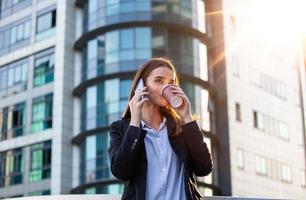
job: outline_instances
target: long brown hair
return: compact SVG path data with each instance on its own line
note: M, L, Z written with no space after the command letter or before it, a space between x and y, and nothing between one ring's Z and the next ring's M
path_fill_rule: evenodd
M141 77L144 81L144 85L145 84L147 79L152 71L157 68L160 67L166 67L170 69L174 72L175 76L175 80L174 80L176 85L179 85L179 82L178 75L175 68L170 59L169 59L162 57L158 57L156 58L152 58L147 61L140 66L133 79L132 85L129 96L128 101L129 103L132 98L133 98L137 84ZM181 130L181 126L183 123L182 119L180 117L176 112L171 106L167 105L166 107L160 107L159 111L160 111L161 115L166 117L167 118L171 118L176 124L176 129L171 136L176 136ZM131 116L129 105L128 104L122 116L124 118L130 118Z

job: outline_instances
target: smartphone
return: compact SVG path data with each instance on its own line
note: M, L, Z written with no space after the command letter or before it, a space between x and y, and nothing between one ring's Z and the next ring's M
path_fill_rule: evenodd
M138 81L137 86L135 90L135 94L136 93L143 89L144 87L144 82L142 78ZM145 95L141 96L141 99L145 98L144 97L144 96Z

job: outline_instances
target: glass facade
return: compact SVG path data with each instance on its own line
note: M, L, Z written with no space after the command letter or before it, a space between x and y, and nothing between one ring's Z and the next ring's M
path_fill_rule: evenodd
M163 56L168 55L173 61L179 72L194 76L208 81L207 58L207 46L197 39L178 32L174 32L163 29L144 27L140 27L136 28L121 29L109 32L94 39L89 41L83 51L83 58L82 79L85 80L111 73L137 70L138 68L143 62L151 57Z
M100 127L109 126L111 122L121 117L121 115L127 104L128 96L128 92L133 80L126 80L117 78L115 79L110 79L93 86L87 88L85 93L82 95L82 99L81 130L85 131L93 129Z
M82 142L81 147L82 151L81 152L81 164L80 168L81 170L80 177L80 181L82 184L94 182L99 180L108 179L112 177L110 169L110 165L108 157L109 137L109 132L103 132L93 135L89 136Z
M26 121L26 106L25 102L21 102L23 103L19 103L12 106L2 108L2 112L0 114L0 141L9 139L23 135L25 133Z
M196 29L202 32L205 32L205 9L203 0L88 0L84 7L84 33L100 27L116 23L135 21L159 21L176 23Z
M4 152L0 152L0 187L4 187L17 184L21 184L23 180L24 163L23 150L22 148L16 148L18 149L9 150Z
M51 174L51 140L46 142L33 145L30 147L31 155L30 165L29 180L30 182L34 182L49 178L50 178Z
M198 123L200 127L204 130L208 132L210 131L210 123L209 102L209 92L205 89L198 85L189 82L185 82L181 84L181 87L185 93L189 100L191 105L191 112L200 117L199 123Z
M32 132L36 132L44 130L52 127L52 119L53 99L53 94L47 94L47 95L40 97L35 98L33 99L32 108L32 124L31 128Z
M51 53L51 54L40 57L36 57L35 62L34 74L34 78L33 83L34 87L40 86L53 81L54 77L54 53Z

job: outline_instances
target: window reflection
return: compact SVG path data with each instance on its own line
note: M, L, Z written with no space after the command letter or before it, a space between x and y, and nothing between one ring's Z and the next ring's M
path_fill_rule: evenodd
M23 182L24 162L24 152L23 148L15 148L17 149L7 150L9 151L0 152L0 187L6 187L12 185L20 184Z
M186 82L181 85L181 86L183 90L187 96L189 100L191 105L191 109L192 113L193 113L200 116L199 124L201 128L205 130L206 131L210 131L210 119L208 107L209 101L209 92L203 88L198 85L193 84L193 83Z
M208 81L207 68L207 47L197 39L181 33L169 31L165 29L153 29L145 27L122 29L106 33L106 34L88 42L86 47L83 51L83 80L90 79L101 75L126 71L136 70L140 64L151 57L165 56L166 55L172 59L175 65L181 73L187 74L198 77L204 80Z
M204 0L183 0L179 1L149 0L127 0L123 1L115 0L107 0L103 1L93 0L88 0L88 3L84 6L86 15L85 13L84 18L85 23L84 32L90 31L99 27L111 24L129 21L150 20L158 20L167 21L184 24L185 25L190 26L204 32L205 30L205 15Z
M107 132L99 133L95 135L88 136L81 145L81 175L80 180L81 178L81 183L88 183L103 179L113 178L110 171L110 165L108 157L108 153L109 141L110 140L108 131Z
M127 88L131 88L132 80L122 80L118 79L110 79L91 87L87 88L86 93L82 97L82 120L81 129L82 131L94 129L100 127L107 126L113 121L119 119L127 104L128 95L127 92Z

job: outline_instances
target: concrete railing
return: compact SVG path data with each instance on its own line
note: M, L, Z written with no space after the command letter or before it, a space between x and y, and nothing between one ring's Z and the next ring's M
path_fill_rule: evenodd
M36 196L26 197L12 198L8 198L6 199L15 200L119 200L121 199L121 195L52 195L48 196ZM204 197L203 200L268 200L268 199L272 200L272 198L257 198L239 197L219 196L212 196L208 197Z

